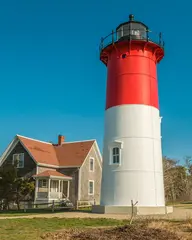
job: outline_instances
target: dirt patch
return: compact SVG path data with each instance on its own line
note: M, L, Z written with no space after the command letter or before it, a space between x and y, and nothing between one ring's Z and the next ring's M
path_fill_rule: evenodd
M102 240L136 240L177 240L186 239L179 235L166 229L155 227L150 226L147 224L138 224L134 225L127 225L120 227L119 227L107 229L100 228L102 229L92 229L80 230L76 229L70 230L66 230L61 232L44 234L41 238L47 240Z

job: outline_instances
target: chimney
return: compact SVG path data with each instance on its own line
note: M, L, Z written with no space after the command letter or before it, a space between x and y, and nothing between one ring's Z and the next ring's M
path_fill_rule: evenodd
M58 138L58 145L63 145L61 144L65 141L65 137L61 135L59 135Z

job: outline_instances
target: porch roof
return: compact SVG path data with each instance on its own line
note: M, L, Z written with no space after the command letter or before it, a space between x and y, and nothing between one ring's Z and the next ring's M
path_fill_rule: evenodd
M45 171L40 173L33 176L33 177L37 178L46 177L50 178L54 178L57 177L55 178L68 179L72 179L72 177L65 175L55 170L47 170Z

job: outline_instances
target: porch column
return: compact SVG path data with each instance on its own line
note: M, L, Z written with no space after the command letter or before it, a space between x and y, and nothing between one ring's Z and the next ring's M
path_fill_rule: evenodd
M61 194L60 191L61 193L60 189L61 191L60 183L61 181L59 179L59 185L58 190L59 194L59 198L61 198Z
M51 187L51 179L49 177L48 182L48 201L50 199L50 195Z
M61 182L61 198L63 198L63 179Z
M38 191L39 179L37 177L35 180L35 196L34 201L35 203L38 196Z
M70 181L68 181L67 196L67 198L69 198L70 190Z

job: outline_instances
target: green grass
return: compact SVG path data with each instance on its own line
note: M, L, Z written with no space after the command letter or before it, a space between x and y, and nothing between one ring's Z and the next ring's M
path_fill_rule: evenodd
M168 205L173 206L176 208L188 209L192 209L192 202L190 201L187 201L183 202L176 202L172 203L170 202L166 205L170 206Z
M0 212L0 217L7 217L11 216L9 217L16 216L24 216L38 214L42 214L51 213L52 215L52 211L49 209L30 209L32 210L27 210L27 212L25 212L22 210L19 211L19 210L8 211ZM55 213L57 212L59 211L55 211ZM60 210L59 212L61 212Z
M60 213L64 213L68 210L64 209L63 210L61 209L55 209L54 213L53 213L51 209L29 209L28 211L27 209L25 213L24 210L15 210L5 211L1 212L0 210L0 217L6 217L19 216L23 216L39 214L48 214ZM80 210L75 210L76 212L91 212L91 208L89 207L87 207L82 208L78 209ZM74 210L70 210L70 211L74 211Z
M0 217L7 217L11 216L9 217L16 216L24 216L38 214L50 214L59 213L57 212L62 213L66 212L66 209L55 209L55 210L53 213L51 209L47 209L48 208L44 209L30 209L26 210L26 212L23 211L25 210L15 210L5 211L1 212L0 210ZM85 210L84 210L82 211L87 211Z
M41 235L46 232L52 232L66 228L80 228L88 227L111 226L118 226L126 223L128 222L124 220L104 219L91 219L87 218L83 219L73 218L75 219L53 218L48 219L42 218L35 218L31 219L10 219L0 220L0 239L3 240L8 240L6 239L13 240L39 240L41 239Z
M175 205L174 206L182 205L187 206L188 205L192 205L192 201L183 201L181 202L167 202L166 205L169 206L169 205L171 206Z

